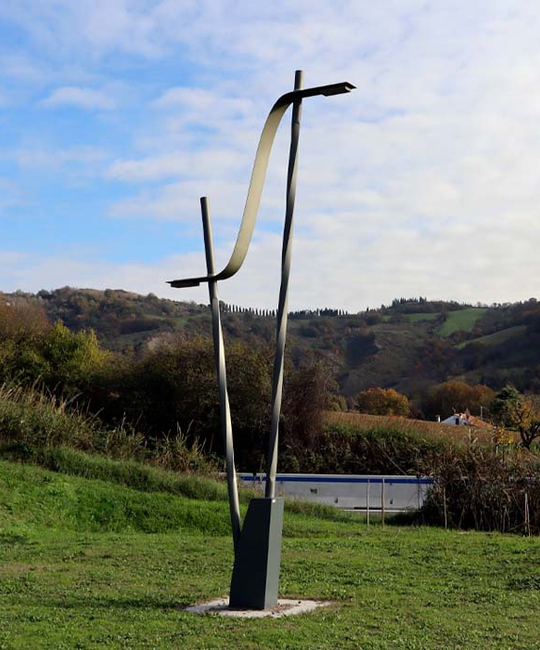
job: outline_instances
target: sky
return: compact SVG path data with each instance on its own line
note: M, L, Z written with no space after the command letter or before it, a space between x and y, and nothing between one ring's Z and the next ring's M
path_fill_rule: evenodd
M65 286L119 289L181 300L207 302L207 288L170 289L167 280L206 274L199 197L209 196L218 267L227 263L239 228L260 131L275 99L293 88L295 70L303 69L305 87L348 81L358 88L348 95L305 99L303 108L289 306L292 310L330 307L356 312L391 302L393 298L419 296L473 303L511 302L537 296L540 271L540 10L535 0L303 0L263 3L241 0L12 0L0 4L0 290L36 292ZM275 143L254 236L246 262L237 275L218 285L221 300L246 307L274 309L278 299L290 118L286 114Z

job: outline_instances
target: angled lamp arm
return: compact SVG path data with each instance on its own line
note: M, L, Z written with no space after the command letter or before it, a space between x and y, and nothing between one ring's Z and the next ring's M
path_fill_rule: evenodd
M245 206L240 228L231 258L222 271L216 274L178 280L168 281L172 288L180 288L197 286L203 282L224 280L234 275L240 268L245 260L253 232L259 207L267 169L270 155L277 130L283 116L290 105L305 98L319 95L330 96L349 92L356 87L346 81L340 83L294 91L282 95L276 102L269 113L261 134L256 154Z

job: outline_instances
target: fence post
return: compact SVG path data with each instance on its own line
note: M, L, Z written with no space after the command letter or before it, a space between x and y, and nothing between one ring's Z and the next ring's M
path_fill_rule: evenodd
M531 536L530 517L528 494L525 490L524 497L524 522L525 534L529 537Z
M370 524L370 480L368 477L366 487L366 521L368 528Z
M382 478L381 491L381 518L382 526L384 529L385 521L385 480L383 476Z

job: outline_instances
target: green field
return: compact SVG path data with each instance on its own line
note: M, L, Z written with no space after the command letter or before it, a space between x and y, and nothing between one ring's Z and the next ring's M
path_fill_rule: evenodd
M461 330L466 332L471 331L478 320L486 313L487 309L483 308L467 308L454 311L450 311L446 320L437 330L437 334L442 337L446 337L457 331Z
M438 313L413 313L409 314L403 314L402 317L404 322L415 323L435 320L441 315ZM382 322L391 322L396 317L392 315L383 315L381 318Z
M478 338L463 342L457 345L456 348L461 349L472 343L480 343L486 345L498 345L512 338L523 334L528 327L524 325L520 325L498 331L492 334L486 335Z
M101 481L73 477L0 461L0 649L165 648L239 648L407 650L474 649L531 649L540 645L540 539L422 528L370 525L351 517L336 521L287 512L283 546L281 596L327 599L333 603L330 607L294 618L251 620L225 619L213 615L201 617L183 611L187 605L227 594L232 560L226 504L138 491Z
M410 322L419 322L436 320L440 315L439 313L416 313L407 315L407 320Z

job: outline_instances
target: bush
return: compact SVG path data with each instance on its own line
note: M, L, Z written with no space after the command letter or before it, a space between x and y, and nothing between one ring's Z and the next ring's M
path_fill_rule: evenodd
M435 484L422 511L426 522L453 527L488 531L515 532L526 534L540 534L540 460L531 454L518 449L500 450L478 445L472 445L464 450L454 449L440 456L434 474Z
M92 409L101 409L101 417L110 423L124 419L137 423L137 427L145 432L151 444L175 433L179 427L191 438L198 437L207 441L208 449L219 452L221 443L218 388L212 343L208 338L186 341L178 340L149 351L140 359L127 359L107 368L99 384L93 387ZM267 351L243 344L227 346L228 387L235 433L240 440L259 434L269 416L270 370Z
M122 421L117 427L106 427L97 416L83 412L71 402L33 387L27 388L2 385L0 389L0 452L5 456L39 460L47 455L47 450L63 447L95 453L118 459L129 459L143 461L165 468L186 473L201 473L213 475L217 472L217 465L211 457L205 455L196 438L189 442L179 429L175 435L166 436L156 446L148 447L144 436Z
M19 332L17 337L0 339L0 381L31 385L38 382L56 394L72 397L87 389L96 374L100 372L109 359L109 354L101 349L94 331L72 333L60 321L53 326L37 333L31 330Z
M393 389L375 388L370 388L359 393L356 399L356 408L361 412L368 414L387 416L395 415L407 417L410 412L410 406L408 398L404 395L399 393Z

